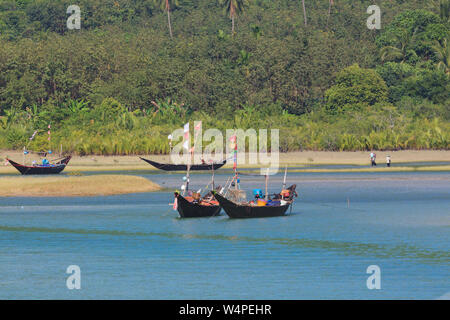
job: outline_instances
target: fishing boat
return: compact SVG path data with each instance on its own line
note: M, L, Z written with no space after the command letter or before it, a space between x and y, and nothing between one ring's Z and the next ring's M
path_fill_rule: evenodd
M287 166L286 166L284 177L282 190L279 194L275 194L270 197L268 191L269 168L265 175L265 196L260 189L254 189L255 200L250 201L246 201L246 195L245 191L240 189L240 182L239 173L237 170L237 140L235 135L232 139L232 147L234 147L234 175L230 182L226 193L220 193L212 191L213 195L225 212L231 218L259 218L283 216L292 205L297 194L295 184L286 189Z
M201 194L201 190L195 192L189 191L190 175L190 170L191 166L188 163L186 175L183 179L186 182L182 186L182 194L177 191L173 192L175 197L174 202L174 209L177 210L181 218L192 218L209 217L218 216L221 210L221 208L211 192L202 197ZM211 184L213 189L215 188L214 183L214 167L212 167L212 178L210 182L206 187L206 190ZM188 196L184 196L186 192Z
M184 148L189 154L187 165L165 165L141 158L143 160L162 170L173 171L186 170L186 175L183 179L184 183L181 187L181 192L177 191L173 192L175 197L173 205L174 210L177 210L181 218L209 217L218 216L221 210L218 202L210 191L202 197L201 194L201 189L196 192L189 191L190 177L190 170L211 170L212 174L211 180L206 187L205 190L209 190L209 186L211 185L213 190L215 189L214 180L215 170L223 166L226 161L219 163L210 162L210 164L192 165L191 162L194 155L194 149L188 147L188 142L190 141L189 130L189 122L184 127L185 134L184 136L185 142L183 146ZM197 138L198 134L194 137ZM171 138L169 135L169 141Z
M174 193L175 196L176 208L181 218L190 218L211 217L220 215L221 208L218 201L213 198L212 194L208 195L202 198L196 199L196 195L192 196L183 196L177 192Z
M14 167L23 175L37 175L58 174L63 171L69 162L72 156L67 156L56 159L52 161L52 163L47 160L47 156L53 154L51 147L51 126L49 123L47 132L48 138L48 151L35 152L28 149L28 147L40 130L35 130L31 137L28 139L28 143L24 146L23 151L23 164L20 164L7 158L6 160ZM38 164L34 160L31 166L26 164L26 156L30 154L36 154L43 158L42 164ZM60 147L60 155L62 155L62 144Z
M260 218L271 217L284 216L291 205L292 205L293 201L279 200L272 200L271 202L267 202L264 206L261 206L256 203L255 204L249 203L237 203L230 200L226 198L217 192L213 192L215 198L228 216L231 218Z
M72 156L67 156L56 162L54 164L36 165L29 166L20 164L9 159L5 159L13 166L23 175L37 175L54 174L58 174L63 171L69 162Z
M154 167L161 170L168 171L186 171L187 169L187 165L181 164L174 164L160 163L140 157L140 159L148 163ZM207 164L207 163L191 165L190 168L191 171L212 170L216 170L220 168L226 164L226 160L223 161L218 163Z

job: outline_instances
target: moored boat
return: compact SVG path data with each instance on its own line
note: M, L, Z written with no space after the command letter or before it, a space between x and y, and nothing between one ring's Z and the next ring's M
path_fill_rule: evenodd
M210 184L214 190L214 173L216 168L219 168L225 164L226 160L220 163L216 163L197 165L191 165L191 161L193 156L193 148L189 149L187 146L189 141L189 122L184 127L185 134L184 136L185 142L183 145L185 150L189 152L189 159L187 165L165 165L141 158L143 160L162 170L173 171L186 170L186 176L182 178L185 183L181 186L182 192L177 191L173 192L175 197L173 206L175 211L177 210L181 218L190 218L211 217L219 215L221 209L218 202L210 192L202 197L201 194L201 189L195 192L189 190L190 178L190 170L211 170L212 174L211 182L205 188L207 191Z
M196 199L192 196L186 197L183 196L177 192L175 192L175 206L181 218L190 218L211 217L220 215L221 208L219 205L218 201L215 200L214 197L204 197L200 199Z
M148 163L154 167L161 170L168 171L187 171L188 166L184 164L174 164L160 163L140 157L140 159ZM224 161L216 163L210 164L205 163L203 164L195 164L190 166L190 170L192 171L211 170L216 170L220 168L226 164L226 160L224 160Z
M289 208L293 203L294 193L288 196L287 194L279 194L280 197L276 199L267 201L261 200L238 203L231 200L216 192L213 192L215 198L228 216L231 218L260 218L271 217L284 216ZM294 188L293 192L296 192Z
M63 171L69 162L72 156L68 156L53 164L39 165L35 165L29 166L20 164L9 159L5 159L13 166L23 175L37 175L54 174L58 174Z

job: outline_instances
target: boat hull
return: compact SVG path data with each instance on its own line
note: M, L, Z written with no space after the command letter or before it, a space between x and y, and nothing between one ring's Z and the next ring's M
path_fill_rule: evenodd
M216 199L229 217L235 219L261 218L283 216L285 216L287 211L290 207L291 203L285 205L275 206L255 206L243 205L237 204L216 193L213 193Z
M148 163L154 167L161 170L168 171L187 171L187 165L179 164L168 164L160 163L140 157L140 159ZM216 170L220 168L226 164L226 160L223 161L223 162L211 164L207 164L191 165L190 167L190 171L212 170L212 169Z
M201 205L197 203L193 203L187 200L182 196L178 194L174 194L177 198L177 210L181 218L192 218L211 217L220 215L221 207L218 205Z
M54 165L48 166L25 166L8 159L9 163L13 166L23 175L39 175L58 174L64 170L71 158L70 156L63 159Z

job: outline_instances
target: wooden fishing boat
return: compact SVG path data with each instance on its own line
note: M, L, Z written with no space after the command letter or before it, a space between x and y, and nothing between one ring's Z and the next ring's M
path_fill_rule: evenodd
M176 208L181 218L188 218L211 217L220 215L221 208L216 200L212 196L212 199L208 199L204 198L197 201L192 197L184 197L177 192L175 194Z
M254 205L247 203L244 204L236 203L228 199L216 192L213 192L214 196L226 213L230 218L260 218L269 217L284 216L291 205L292 205L293 201L286 201L282 200L279 205L274 205L260 206Z
M181 164L170 164L160 163L140 157L140 159L148 163L158 169L166 171L186 171L187 169L187 165ZM191 165L190 168L191 171L210 170L216 170L220 168L226 164L226 160L223 161L218 163L208 164L203 164Z
M71 155L62 159L54 164L42 165L38 165L28 166L17 163L9 159L5 159L13 166L23 175L37 175L54 174L58 174L63 171L71 159Z

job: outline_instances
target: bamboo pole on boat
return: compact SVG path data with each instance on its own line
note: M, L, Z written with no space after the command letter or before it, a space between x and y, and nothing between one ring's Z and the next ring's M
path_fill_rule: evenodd
M286 184L287 170L287 166L286 164L285 170L283 182L283 188L281 189L285 190L286 188Z
M51 151L51 126L49 123L48 128L48 152Z
M186 179L187 177L185 190L187 193L189 188L190 172L190 164L189 162L187 168L187 172Z
M191 161L191 152L190 150L189 155L187 167L187 172L186 176L187 180L186 179L185 190L183 191L187 193L189 188L190 173ZM184 193L183 192L183 195L184 197Z
M212 190L215 190L215 185L214 180L215 176L214 165L214 161L212 164Z
M187 165L186 180L184 185L184 189L182 191L182 196L184 196L187 192L189 187L190 167L190 160Z
M237 163L237 150L238 152L237 145L237 137L235 133L234 138L234 146L233 159L233 163L234 161L233 167L235 174L234 181L235 179L235 190L239 189L238 188L238 180Z
M269 170L268 168L265 176L265 200L267 203L268 199L268 176Z

